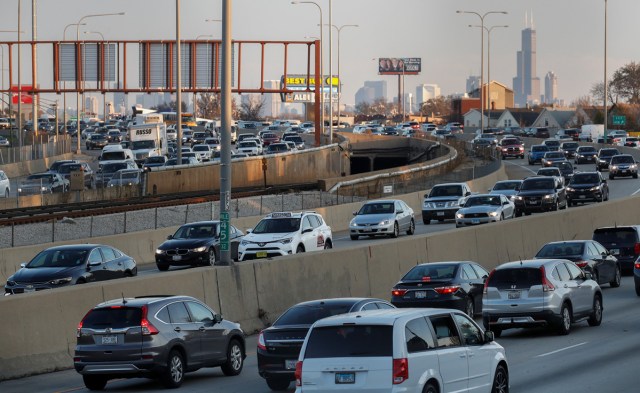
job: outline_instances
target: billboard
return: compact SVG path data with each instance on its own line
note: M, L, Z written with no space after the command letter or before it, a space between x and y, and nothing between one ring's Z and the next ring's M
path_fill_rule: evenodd
M382 75L418 75L421 71L421 58L379 58L379 74Z
M31 85L20 85L20 99L22 104L33 104L33 94L32 96L33 86ZM17 105L18 103L18 85L13 85L10 87L11 93L12 104Z
M310 76L299 74L289 74L281 77L281 83L283 88L286 81L286 89L294 91L291 93L281 93L281 100L284 102L315 102L315 76ZM340 83L338 77L334 75L331 79L329 76L324 76L324 99L328 102L330 95L337 100ZM306 91L308 87L310 91Z

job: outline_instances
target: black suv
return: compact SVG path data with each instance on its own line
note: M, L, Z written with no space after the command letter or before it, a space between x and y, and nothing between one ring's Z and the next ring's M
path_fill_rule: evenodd
M582 172L574 174L566 188L567 199L569 206L590 201L599 202L607 201L609 198L609 188L607 182L599 172L593 171L595 172Z
M601 171L608 168L612 157L620 154L619 150L615 148L601 148L598 153L596 160L596 170Z
M631 273L634 267L634 263L640 256L640 225L632 225L630 226L604 227L596 229L593 234L593 240L597 241L605 247L611 254L617 258L622 269L623 273Z
M597 162L597 152L594 147L590 146L581 146L576 150L575 161L573 161L577 164L581 164L587 162Z
M265 378L268 386L273 390L286 390L295 377L296 363L306 336L311 326L318 320L335 315L369 310L390 309L396 308L388 302L380 299L370 298L338 298L332 299L317 300L300 303L288 309L274 322L272 326L260 332L257 345L258 370L261 377Z
M551 211L567 208L566 191L562 184L562 180L556 177L542 176L535 176L527 178L523 181L519 191L514 198L516 208L515 213L517 218L524 214L529 215L533 212L538 212Z
M576 157L576 152L580 145L576 142L562 142L560 146L560 150L564 152L565 156L567 159Z
M197 299L186 296L152 296L148 297L116 299L99 304L88 312L77 327L77 342L74 358L74 366L77 372L82 374L85 385L91 390L102 390L110 379L120 378L145 377L159 378L167 388L176 388L182 384L185 372L195 371L202 367L220 367L226 376L238 375L242 370L245 357L245 338L239 324L225 320Z

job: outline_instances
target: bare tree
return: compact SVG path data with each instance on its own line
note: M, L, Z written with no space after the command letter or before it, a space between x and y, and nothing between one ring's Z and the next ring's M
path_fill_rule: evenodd
M196 117L206 118L207 119L215 119L220 118L220 106L219 95L215 93L203 93L199 94Z
M259 95L248 95L243 97L239 110L239 120L246 120L251 121L258 120L262 117L260 115L265 104L265 100L263 96Z
M448 117L451 112L451 106L452 98L450 97L440 96L435 98L430 99L423 103L421 107L421 113L426 116Z
M612 86L617 92L621 98L628 102L633 104L640 103L640 63L632 62L623 66L617 70L615 72L612 79Z

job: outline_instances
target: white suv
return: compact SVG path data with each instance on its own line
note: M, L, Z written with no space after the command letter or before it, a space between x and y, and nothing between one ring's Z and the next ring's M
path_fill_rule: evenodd
M238 250L240 261L262 258L281 256L332 248L332 234L331 229L325 222L322 216L316 212L309 211L300 213L286 212L275 212L268 215L259 222L253 230L249 230L241 242Z
M296 393L340 391L377 393L386 392L396 393L403 392L427 393L463 391L484 392L509 392L508 367L504 348L494 341L493 332L485 332L469 317L459 310L426 308L364 311L326 318L318 321L312 326L306 337L296 365Z

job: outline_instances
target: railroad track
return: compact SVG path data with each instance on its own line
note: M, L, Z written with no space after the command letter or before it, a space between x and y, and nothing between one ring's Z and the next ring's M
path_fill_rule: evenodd
M0 226L10 226L44 222L66 218L87 217L163 207L197 204L219 200L219 192L201 192L196 192L158 195L123 199L86 202L44 206L8 209L0 211ZM317 188L317 183L270 187L266 189L247 189L234 191L233 198L241 198L286 192L309 190Z

